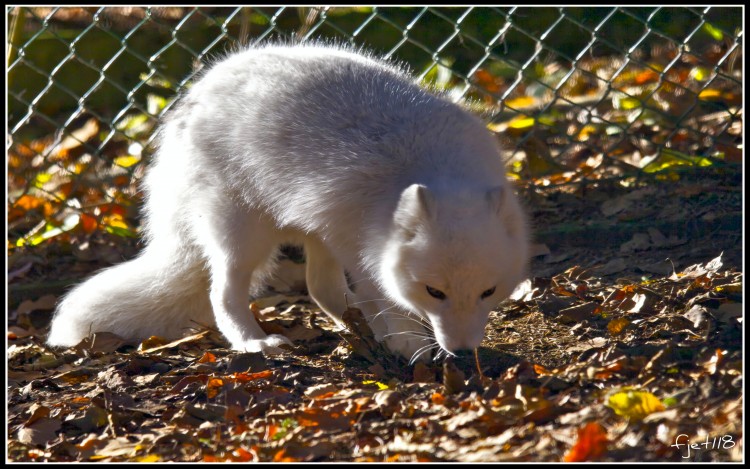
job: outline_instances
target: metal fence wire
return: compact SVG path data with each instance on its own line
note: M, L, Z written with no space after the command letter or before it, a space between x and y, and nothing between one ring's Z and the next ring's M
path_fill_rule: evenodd
M742 161L742 7L505 7L197 7L10 7L6 9L9 41L7 61L9 244L35 244L75 228L90 232L101 228L116 234L133 235L139 198L138 185L150 153L155 124L203 65L240 45L277 40L300 42L323 38L363 46L406 63L420 81L481 113L500 140L509 162L509 173L522 183L534 187L616 180L623 184L649 176L667 178L665 169L717 165Z

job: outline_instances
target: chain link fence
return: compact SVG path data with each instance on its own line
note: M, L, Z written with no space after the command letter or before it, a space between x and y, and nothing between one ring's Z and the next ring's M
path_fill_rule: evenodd
M320 39L360 45L407 63L419 80L482 114L502 142L511 174L528 187L592 184L613 180L625 184L648 177L665 178L676 168L714 166L742 162L742 7L578 7L574 8L532 7L338 7L203 7L12 7L8 7L8 106L9 244L36 244L65 232L103 230L126 236L135 234L139 182L150 154L153 131L160 117L203 65L240 45L276 40L296 42Z

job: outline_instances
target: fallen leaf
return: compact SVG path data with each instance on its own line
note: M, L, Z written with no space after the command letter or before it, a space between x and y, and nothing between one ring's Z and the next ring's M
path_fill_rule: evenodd
M122 346L127 343L124 339L114 333L106 332L96 332L85 338L73 348L81 352L85 351L88 352L110 353L115 351Z
M596 422L590 422L582 428L578 430L578 440L570 450L563 458L563 462L580 462L596 460L607 452L608 439L606 432L602 426Z
M56 295L45 295L41 297L36 300L25 300L18 306L17 310L17 314L20 315L28 314L33 311L40 310L54 310L56 305L57 299Z
M151 353L167 349L176 347L183 344L197 341L207 336L212 331L208 330L205 330L198 333L164 344L162 343L166 340L162 338L157 338L153 337L143 342L139 348L138 352L142 354ZM163 345L156 345L161 344Z
M25 424L18 429L17 436L18 441L25 444L39 446L43 446L50 441L57 437L57 431L62 427L61 420L54 418L42 417L29 424Z
M466 388L465 375L456 365L451 356L445 359L443 366L443 383L445 387L446 394L454 394L462 391Z
M197 362L200 363L215 363L216 361L216 356L213 354L209 352L205 352Z
M422 362L418 362L414 365L412 382L431 383L436 383L436 374L435 369L429 366Z
M609 275L621 272L627 268L627 264L624 258L620 257L612 259L602 266L596 268L596 271L601 275Z
M613 320L608 323L607 328L611 335L615 336L621 334L624 330L631 322L627 319L623 318L619 318Z
M567 324L577 323L587 319L590 319L599 307L598 303L592 301L561 310L555 319L562 323Z
M660 400L650 392L645 391L627 390L623 390L610 396L607 405L614 410L616 414L630 418L634 420L641 420L646 416L654 412L664 411L664 407Z
M320 396L335 392L339 389L335 384L331 383L326 383L318 385L311 386L306 389L303 394L307 397L312 398L316 398Z

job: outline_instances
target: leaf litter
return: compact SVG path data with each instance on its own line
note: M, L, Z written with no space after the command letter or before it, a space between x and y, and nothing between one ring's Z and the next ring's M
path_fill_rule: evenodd
M377 344L358 310L350 309L345 316L350 331L337 331L335 325L303 295L264 309L258 316L265 329L294 337L294 347L280 356L231 352L216 331L198 327L194 334L173 342L153 337L140 344L128 344L111 334L98 334L67 350L47 350L38 334L9 336L9 458L18 461L479 461L679 461L685 451L671 446L681 434L698 439L707 434L742 445L742 391L741 316L722 315L722 308L741 301L741 273L723 268L721 257L688 267L668 277L638 282L606 282L575 266L550 278L532 278L492 315L487 340L476 354L410 366ZM739 458L738 450L696 451L701 460L730 461ZM18 315L20 320L34 310L26 306ZM509 341L516 334L527 340Z

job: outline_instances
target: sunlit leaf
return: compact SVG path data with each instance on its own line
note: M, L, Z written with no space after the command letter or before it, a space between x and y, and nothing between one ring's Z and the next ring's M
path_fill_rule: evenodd
M158 336L151 336L140 343L139 350L146 350L165 345L170 342L166 338Z
M699 99L707 100L721 97L722 93L720 90L714 89L704 89L698 95Z
M373 384L375 384L378 388L380 390L388 389L390 387L389 386L383 383L373 380L365 380L361 382L366 385Z
M27 194L25 194L17 199L13 204L13 207L19 207L25 210L31 210L36 208L42 205L46 202L44 199Z
M576 443L564 457L563 462L578 462L591 461L596 459L603 455L607 450L608 440L606 431L598 422L591 422L582 428L578 430L578 439Z
M218 395L224 385L224 380L217 378L210 378L206 384L206 394L209 399L213 399Z
M230 378L239 382L243 382L252 381L260 379L265 379L270 377L274 374L272 370L265 370L260 372L252 373L247 373L243 372L230 374Z
M453 63L455 59L442 57L440 63L432 63L423 78L422 82L438 89L447 89L453 76L452 70L450 67Z
M633 78L633 82L637 85L642 85L659 80L659 73L649 68L644 70L637 72L636 76Z
M581 141L587 141L590 137L590 135L594 133L598 130L597 127L589 124L582 127L578 134L578 140Z
M47 173L38 173L35 177L34 183L33 183L35 187L39 187L39 188L43 187L46 183L50 181L52 177L53 176Z
M532 117L522 116L518 116L510 121L508 124L509 128L520 130L521 129L526 129L533 126L535 123L535 119Z
M133 231L129 229L119 227L105 226L105 231L109 233L117 236L124 237L136 238L138 235Z
M642 170L647 173L655 173L667 169L680 166L693 166L704 167L713 165L711 160L704 157L688 155L674 150L665 148L661 150L659 154L654 158L646 163Z
M697 81L706 81L711 75L711 71L703 67L697 66L690 70L690 78L691 78Z
M614 394L609 397L608 406L614 410L616 414L636 420L640 420L652 413L664 410L664 406L658 398L650 392L633 390L624 390Z
M45 218L49 217L53 214L54 210L51 203L45 199L27 194L25 194L16 200L11 207L8 213L8 220L11 221L27 216L27 211L42 209L42 212Z
M679 404L679 400L677 398L673 397L668 397L664 399L663 398L662 402L665 407L671 407L676 405Z
M172 88L171 82L163 78L156 75L148 76L150 75L144 72L139 75L139 79L146 82L150 86L156 87L167 88L167 89Z
M337 16L346 15L352 13L372 13L374 7L364 6L354 6L352 7L333 7L328 10L327 13L330 16ZM262 24L266 24L267 22Z
M607 327L611 335L615 336L621 334L624 330L631 322L627 319L623 318L619 318L613 320L609 322Z
M98 223L96 218L83 212L80 216L80 224L85 233L92 233L97 229Z
M642 102L635 98L628 96L623 93L613 93L612 98L612 103L614 108L620 110L629 110L636 109L642 106Z
M127 156L123 156L115 158L114 161L115 164L122 167L127 168L134 165L142 159L138 156L128 155Z
M72 229L79 224L80 214L71 214L70 216L66 217L61 226L55 226L48 222L45 226L45 231L41 234L38 235L34 234L25 236L17 241L17 246L21 246L27 243L31 245L37 245L47 240L57 236Z
M552 115L547 114L543 114L537 117L537 121L539 124L551 127L555 124L556 120Z
M73 151L80 148L85 142L87 142L96 136L99 131L99 122L94 118L90 118L83 126L71 131L66 130L66 135L58 145L56 145L52 152L56 157L58 159L64 159L70 157Z
M198 360L198 363L212 363L216 362L216 356L213 354L209 352L205 352L203 356Z
M233 450L232 453L233 461L240 462L247 462L254 461L258 458L253 453L246 450L240 447Z
M707 22L703 24L703 30L707 32L714 39L717 41L722 41L724 36L722 32L722 31L710 24L710 23Z
M135 231L130 228L119 213L113 213L102 218L102 224L105 226L105 230L109 233L125 237L137 237Z
M169 101L164 97L153 94L148 94L147 99L147 112L153 115L157 115L165 108Z
M481 69L477 69L472 77L475 82L483 88L489 92L494 93L500 91L500 88L496 82L496 77L488 71L480 68Z
M527 107L534 105L536 101L533 97L527 96L522 96L516 98L510 99L505 101L505 105L511 109L515 109Z
M129 137L134 138L140 133L149 129L148 123L151 118L147 113L140 113L134 115L128 116L116 123L116 128L124 133Z

